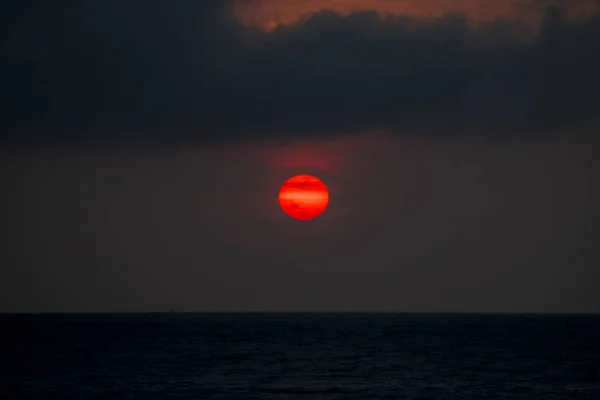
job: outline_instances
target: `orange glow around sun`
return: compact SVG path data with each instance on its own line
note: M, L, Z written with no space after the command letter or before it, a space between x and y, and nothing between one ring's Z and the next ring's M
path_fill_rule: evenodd
M310 220L320 215L326 208L329 202L329 193L325 184L319 179L310 175L304 174L289 178L283 185L280 190L278 198L283 211L293 218L300 220Z

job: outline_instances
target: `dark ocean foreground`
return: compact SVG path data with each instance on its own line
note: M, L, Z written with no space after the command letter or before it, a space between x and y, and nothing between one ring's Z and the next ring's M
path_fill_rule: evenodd
M178 398L223 399L480 399L600 399L600 316L513 315L357 314L165 314L0 315L0 398Z

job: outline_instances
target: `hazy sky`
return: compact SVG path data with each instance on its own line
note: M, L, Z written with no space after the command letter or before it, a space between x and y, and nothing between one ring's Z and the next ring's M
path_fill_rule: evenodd
M90 1L16 1L0 6L3 62L0 137L0 311L164 311L172 308L188 311L413 311L600 312L600 159L600 74L600 17L596 1L497 1L494 8L482 8L481 1L283 1ZM280 185L298 172L315 174L330 187L330 207L314 221L294 221L282 212L276 200Z

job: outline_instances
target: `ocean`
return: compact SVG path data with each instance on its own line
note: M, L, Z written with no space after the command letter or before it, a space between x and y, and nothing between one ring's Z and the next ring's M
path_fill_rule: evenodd
M9 399L48 398L66 399L75 398L159 399L164 398L224 399L524 399L600 400L600 316L570 315L382 314L287 314L251 313L247 314L151 313L147 314L76 314L0 315L0 397Z

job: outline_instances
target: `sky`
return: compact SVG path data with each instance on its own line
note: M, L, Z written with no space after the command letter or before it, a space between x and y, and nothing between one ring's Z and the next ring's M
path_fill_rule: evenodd
M55 2L14 0L1 4L0 183L0 312L266 311L503 312L600 312L600 159L600 53L600 9L598 1L576 0L427 0L241 0L223 1L93 0ZM319 177L330 189L328 210L312 221L295 221L282 212L277 200L278 191L288 177L306 173Z

